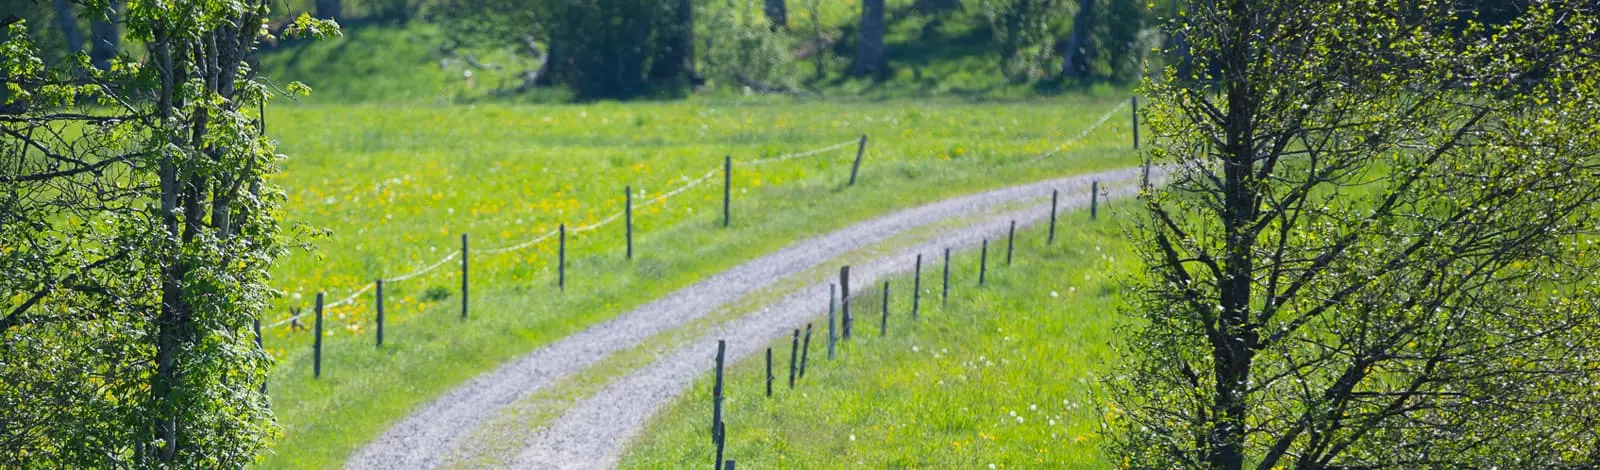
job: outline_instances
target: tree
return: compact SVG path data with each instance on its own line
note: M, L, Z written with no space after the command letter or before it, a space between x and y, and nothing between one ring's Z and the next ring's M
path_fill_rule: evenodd
M787 7L785 0L765 0L764 5L764 11L772 26L772 30L775 31L788 28Z
M1025 82L1033 78L1042 68L1043 63L1049 56L1049 45L1055 43L1055 26L1064 15L1066 1L1050 0L994 0L985 2L985 11L999 47L1000 70L1007 79L1015 83ZM1087 34L1088 28L1082 31Z
M342 0L316 0L315 5L316 17L323 19L338 21L343 20L343 8Z
M857 51L850 69L850 74L854 76L885 76L888 70L884 39L885 31L885 0L862 0L862 12L860 20Z
M484 0L454 4L437 12L436 17L458 41L496 44L542 42L548 50L545 63L537 73L536 84L568 86L580 99L623 99L650 95L667 96L681 93L697 80L694 74L695 51L693 42L694 12L692 1L602 0Z
M0 352L0 466L11 468L239 468L252 462L276 431L261 385L270 359L253 341L250 324L267 306L267 267L286 247L276 219L283 198L268 180L280 160L256 119L270 89L244 63L264 30L268 1L177 0L133 3L116 17L132 43L143 45L143 63L113 56L104 70L73 62L47 66L24 23L9 24L0 53L0 71L9 87L0 122ZM303 17L288 31L332 32L329 25Z
M1061 77L1077 80L1130 80L1137 77L1142 66L1143 51L1139 44L1147 12L1134 0L1080 0L1073 18L1071 33L1061 47Z
M1152 159L1171 170L1171 186L1142 193L1144 220L1131 231L1146 269L1126 310L1139 321L1127 331L1127 365L1112 386L1114 407L1107 412L1117 459L1148 468L1593 468L1600 464L1600 353L1593 346L1600 335L1600 251L1594 244L1600 206L1600 137L1600 93L1597 9L1590 1L1534 1L1516 18L1496 27L1473 21L1451 0L1191 2L1170 32L1184 35L1200 77L1191 80L1169 73L1165 82L1146 84Z
M1061 75L1065 77L1082 79L1087 77L1089 73L1089 40L1088 36L1096 0L1080 0L1073 20L1071 33L1062 53L1062 67Z
M90 53L91 63L97 68L104 70L109 70L111 59L120 54L122 33L120 18L122 6L120 1L113 1L93 11L95 19L91 23L91 37L92 41Z
M962 5L960 0L914 0L912 8L925 14L939 14L947 12L958 11L962 9Z
M678 0L676 7L667 13L671 18L666 20L661 28L662 41L667 43L656 47L656 56L652 63L650 79L658 83L669 83L686 81L693 81L695 59L694 36L694 11L692 0Z
M75 53L83 50L83 39L79 29L76 16L70 0L55 0L54 6L57 23L63 35L69 52Z

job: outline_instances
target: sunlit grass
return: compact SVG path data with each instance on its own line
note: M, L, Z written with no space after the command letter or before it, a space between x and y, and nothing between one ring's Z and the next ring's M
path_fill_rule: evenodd
M1055 156L1032 165L1020 163L1063 145L1119 102L1075 99L1020 104L745 104L705 102L566 106L413 107L376 105L283 107L269 110L269 130L283 141L282 152L291 156L277 182L287 188L289 220L332 230L333 236L315 241L318 253L293 253L274 270L274 285L287 293L266 322L284 319L293 305L308 309L316 291L327 291L332 302L375 278L401 275L460 249L460 233L470 233L474 250L507 246L565 224L588 225L622 208L623 185L633 185L639 203L719 166L723 155L735 156L734 226L720 229L721 177L659 205L636 211L636 260L623 261L621 223L569 238L568 290L555 290L555 240L503 256L472 255L472 319L460 321L459 265L452 261L429 275L386 286L386 347L372 348L372 295L329 311L323 379L311 380L310 335L280 327L267 330L267 347L280 361L271 378L273 405L285 433L265 467L333 467L415 406L504 361L742 261L798 240L885 212L972 191L1063 175L1135 165L1126 118L1115 119ZM850 141L865 133L872 138L857 187L844 187L855 146L828 154L752 168L737 162Z
M764 357L756 355L729 367L726 390L727 457L752 468L988 468L1106 468L1098 431L1104 411L1096 402L1094 385L1116 360L1109 348L1120 302L1120 283L1134 262L1114 220L1086 223L1087 213L1066 214L1055 244L1046 247L1042 228L1020 232L1016 265L1008 267L991 252L988 286L976 288L977 253L962 253L954 264L950 305L941 308L937 299L939 285L924 274L923 318L911 323L909 291L892 291L889 337L877 337L881 295L869 288L855 301L858 318L857 338L840 345L837 361L825 360L825 343L815 343L806 375L793 391L786 386L789 340L773 342L779 378L773 398L764 397ZM703 376L688 393L655 419L624 459L622 468L685 468L714 460L708 435L711 379ZM909 286L909 275L893 278L891 286Z

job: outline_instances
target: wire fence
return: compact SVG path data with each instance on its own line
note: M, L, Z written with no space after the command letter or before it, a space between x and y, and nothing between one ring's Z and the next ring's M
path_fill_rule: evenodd
M646 199L635 207L642 208L663 202L701 185L715 176L722 169L720 166L661 195ZM806 151L782 155L743 163L745 165L761 165L819 155L844 148L858 141L853 139L841 143ZM525 241L505 247L486 249L470 249L470 254L503 254L529 248L558 235L558 230L552 230ZM408 280L430 273L460 257L461 252L455 251L425 267L399 276L381 279L386 285ZM376 287L378 281L373 281L355 289L352 293L340 299L323 305L324 310L353 303L358 298ZM624 216L625 210L610 215L593 224L572 228L569 233L576 234L597 229L615 222ZM315 313L311 311L302 311L266 326L266 328L277 328L294 322L306 315Z
M1025 163L1028 164L1033 164L1052 156L1061 151L1064 146L1078 142L1105 123L1114 115L1130 105L1127 103L1122 103L1107 112L1098 119L1095 123L1088 127L1072 138L1047 152Z
M459 251L454 251L423 268L401 275L367 283L354 289L349 295L322 306L325 310L353 303L364 294L373 290L380 281L386 284L402 282L428 274L460 257L463 253ZM820 155L846 148L863 140L854 139L814 149L743 162L741 166L758 166ZM635 209L648 207L665 201L704 184L724 169L719 166L713 168L702 175L658 196L647 198L635 205ZM1091 125L1060 145L1024 163L1034 164L1060 152L1064 146L1078 142L1100 127L1114 115L1127 107L1129 103L1122 103L1107 112ZM513 252L533 247L559 234L559 229L546 232L524 241L504 247L483 249L469 249L468 254L496 255ZM615 222L623 217L627 209L623 209L589 225L572 228L569 232L575 234L595 230ZM314 311L302 310L264 327L276 328L296 322L306 315L314 314Z

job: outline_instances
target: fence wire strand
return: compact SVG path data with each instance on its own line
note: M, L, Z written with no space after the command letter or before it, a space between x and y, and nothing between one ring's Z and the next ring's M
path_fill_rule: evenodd
M743 163L747 165L762 165L817 155L842 148L856 142L852 140L819 149L777 156ZM641 208L667 200L704 183L716 175L722 168L718 167L691 181L660 196L648 199L636 207ZM534 238L510 246L499 248L470 250L473 252L494 255L526 249L557 235L558 230L552 230ZM401 282L427 274L457 258L462 254L458 251L452 253L424 268L397 277L382 279L386 283L394 283ZM362 295L376 287L376 282L369 282L342 299L322 305L326 309L351 304ZM574 234L594 230L614 222L624 215L624 211L619 211L595 223L574 228L569 232ZM312 312L304 311L266 326L266 328L277 328L291 323Z
M1078 142L1084 138L1090 133L1097 129L1117 113L1128 106L1128 103L1124 102L1110 110L1098 119L1094 124L1083 130L1077 135L1047 152L1025 163L1026 164L1033 164L1043 160L1060 152L1062 146Z

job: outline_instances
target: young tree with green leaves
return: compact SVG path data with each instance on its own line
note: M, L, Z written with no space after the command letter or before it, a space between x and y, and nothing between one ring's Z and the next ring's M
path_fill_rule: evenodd
M1169 32L1185 37L1198 76L1186 78L1169 69L1165 81L1147 83L1150 159L1172 170L1170 186L1143 192L1143 221L1132 230L1147 268L1126 310L1139 321L1127 331L1127 362L1107 414L1117 461L1139 468L1595 468L1600 460L1600 249L1600 76L1600 11L1591 1L1532 1L1512 19L1495 25L1481 23L1457 0L1238 0L1189 3Z
M46 66L25 22L10 24L0 49L0 73L6 77L7 94L0 115L0 340L0 466L19 468L237 468L254 461L275 431L262 386L269 358L256 344L250 331L272 292L266 283L268 266L287 246L278 222L282 195L268 181L282 160L265 134L259 111L272 94L245 61L266 33L267 1L176 0L165 2L132 2L118 12L110 1L89 5L87 14L116 19L130 43L143 45L143 61L111 56L102 70L80 52L62 65ZM288 33L335 34L332 25L302 17Z

